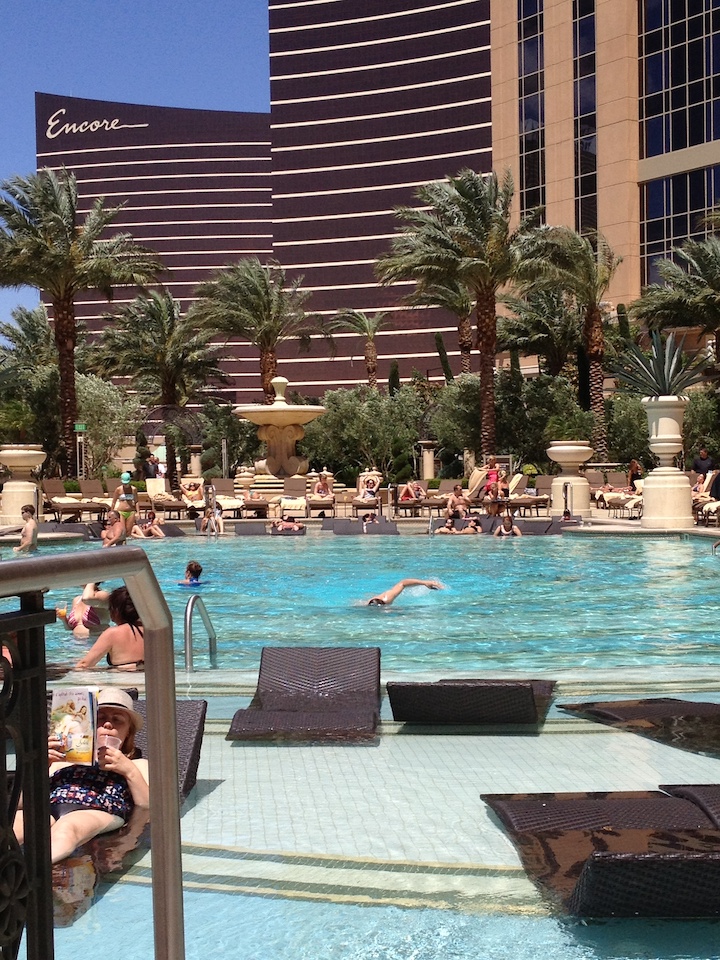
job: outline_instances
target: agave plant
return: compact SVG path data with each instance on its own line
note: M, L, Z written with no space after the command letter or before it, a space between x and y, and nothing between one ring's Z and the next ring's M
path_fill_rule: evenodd
M673 332L664 341L658 331L652 331L651 336L651 349L649 357L635 344L630 344L613 368L613 372L625 386L646 396L680 396L689 387L708 379L707 373L708 361L704 356L686 355L683 350L684 338L676 344Z

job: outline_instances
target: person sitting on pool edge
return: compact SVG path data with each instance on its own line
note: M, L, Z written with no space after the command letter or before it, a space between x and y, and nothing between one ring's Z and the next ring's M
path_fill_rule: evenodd
M178 582L178 585L191 586L195 586L200 584L200 578L202 574L202 567L198 561L190 561L187 565L185 573L185 579Z
M368 600L367 605L387 606L391 604L406 588L416 586L422 586L432 590L437 590L444 589L443 585L438 581L407 578L400 581L383 593L375 596Z
M509 515L505 515L502 520L502 524L495 529L493 536L500 538L514 536L521 537L522 533L518 526L513 523L513 518Z

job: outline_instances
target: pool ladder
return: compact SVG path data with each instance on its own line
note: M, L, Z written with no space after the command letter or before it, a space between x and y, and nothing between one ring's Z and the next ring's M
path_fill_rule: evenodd
M217 636L211 620L201 596L193 594L188 601L185 609L184 628L185 669L190 672L194 671L193 652L193 634L192 629L193 617L196 607L205 627L208 637L208 650L211 667L217 668Z

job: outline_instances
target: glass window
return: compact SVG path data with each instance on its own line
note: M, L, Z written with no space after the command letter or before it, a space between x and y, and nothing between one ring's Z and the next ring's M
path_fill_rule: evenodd
M530 95L538 93L540 85L540 73L534 73L526 77L521 78L520 85L521 96Z
M646 227L646 242L662 240L664 238L665 222L662 218L657 220L649 221Z
M519 0L519 15L521 19L535 15L538 13L538 8L539 0Z
M665 211L664 196L664 180L649 181L645 186L646 208L646 215L650 220L664 216Z
M671 92L671 109L678 109L687 106L687 87L683 86L681 87L673 88ZM651 98L647 98L646 107L650 116L650 101L653 101L653 106L658 100L660 103L659 109L652 111L656 113L662 112L662 95L656 95Z
M670 31L670 41L672 45L685 44L687 37L686 23L685 20L672 24Z
M687 185L687 178L685 174L679 174L671 177L671 194L672 212L676 213L687 210L687 202L688 196Z
M670 0L670 18L672 23L681 19L685 19L687 15L687 7L686 0Z
M540 32L540 18L536 16L524 18L520 25L523 37L527 38L538 35Z
M689 17L696 17L702 14L704 6L703 0L688 0L687 11Z
M578 19L593 14L595 11L595 4L594 0L576 0L577 4L577 12L576 16Z
M644 42L644 52L647 55L660 51L663 47L663 30L656 30L645 35Z
M644 102L645 104L645 112L647 117L656 116L662 114L664 110L664 101L663 94L660 93L646 98ZM685 106L686 87L681 87L681 100L676 106Z
M577 62L577 77L585 77L595 73L596 71L596 61L595 54L589 54L580 58Z
M704 35L704 25L702 16L698 16L688 20L688 39L693 39L701 37Z
M688 144L687 115L685 111L677 111L671 114L671 150L677 150L686 148Z
M530 73L537 72L539 64L538 53L538 37L523 41L522 46L523 68L522 72L526 75Z
M691 210L704 210L706 206L705 179L705 170L695 170L690 173L688 177L689 183L689 206Z
M663 89L663 54L659 53L646 58L645 63L645 90L646 94L651 94L659 92Z
M698 145L705 142L705 108L703 104L690 107L688 121L688 141L690 146Z
M686 82L687 75L686 52L686 47L671 48L670 55L670 67L669 82L672 87Z
M703 39L695 40L687 44L688 79L692 81L703 78L705 74L705 45Z
M577 25L577 49L576 56L582 56L595 51L596 44L595 37L595 16L589 16L580 20Z
M659 155L663 153L663 117L656 117L647 121L645 131L645 156L647 157Z
M662 8L663 10L663 0L646 0L644 7L644 27L647 32L659 28L663 25Z
M596 89L594 77L587 77L578 81L577 85L578 93L578 105L577 116L584 116L594 112L596 108Z

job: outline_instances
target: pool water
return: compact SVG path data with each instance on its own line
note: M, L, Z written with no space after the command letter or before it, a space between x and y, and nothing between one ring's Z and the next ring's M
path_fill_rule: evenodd
M204 568L201 593L218 636L219 668L255 671L263 645L380 645L384 671L440 674L484 670L557 671L568 669L717 664L720 658L714 627L720 608L716 584L720 559L712 555L708 541L687 538L535 537L501 542L491 538L391 537L353 538L328 535L300 538L179 538L143 543L173 613L178 666L183 663L183 613L192 590L177 585L189 560L197 558ZM439 592L412 587L389 608L367 607L365 600L405 577L440 579L447 589ZM48 629L48 659L64 663L81 655L83 648L58 623ZM196 669L208 667L207 643L201 621L195 618ZM60 596L49 596L48 603L59 603ZM76 549L99 549L84 544Z
M540 960L690 960L720 957L720 925L716 922L626 921L582 922L540 917L457 914L453 912L299 902L186 890L185 899L186 959L229 958L233 960ZM152 955L152 921L149 889L121 884L106 890L92 908L71 927L55 930L56 960L72 960L85 955L102 930L117 929L118 918L132 918L132 936L116 935L103 939L102 960L148 960Z

